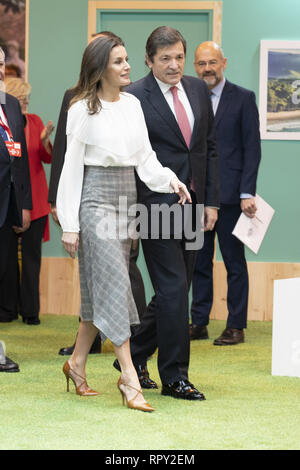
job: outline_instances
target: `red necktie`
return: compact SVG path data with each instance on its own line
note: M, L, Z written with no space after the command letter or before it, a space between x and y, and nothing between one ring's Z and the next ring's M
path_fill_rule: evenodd
M189 147L192 133L190 123L185 109L181 101L179 100L178 95L178 90L176 86L174 86L170 88L171 93L172 92L175 111L177 117L177 121L183 136L188 147Z
M172 92L175 111L177 117L177 121L188 148L190 146L191 136L192 136L192 132L189 120L188 119L186 111L181 101L179 100L178 95L178 90L176 86L174 86L170 88L171 93ZM192 180L191 183L191 188L194 192L194 185Z

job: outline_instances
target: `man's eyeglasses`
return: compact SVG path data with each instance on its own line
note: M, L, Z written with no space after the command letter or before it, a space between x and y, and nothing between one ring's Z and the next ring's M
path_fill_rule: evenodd
M198 65L200 67L206 67L208 65L210 66L214 66L218 64L218 61L216 60L211 60L207 62L203 61L201 61L195 62L195 65Z

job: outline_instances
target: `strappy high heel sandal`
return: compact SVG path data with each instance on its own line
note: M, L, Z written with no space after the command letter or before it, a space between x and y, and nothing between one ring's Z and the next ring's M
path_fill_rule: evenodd
M142 390L140 388L139 390L132 386L123 382L121 376L120 378L117 385L122 397L122 402L124 407L125 403L125 401L128 408L134 409L146 412L152 412L156 410L152 407L147 402L138 404L139 403L135 403L135 400L138 395L138 394L142 394ZM127 399L125 392L121 389L121 385L127 386L128 387L136 391L137 392L135 396L130 400Z
M88 385L85 378L76 373L74 370L72 370L68 361L66 361L63 367L63 372L65 375L67 382L67 392L69 392L69 380L71 379L75 385L76 393L77 394L81 396L95 396L99 395L99 393L91 389ZM82 381L77 387L74 376L78 377L83 380Z

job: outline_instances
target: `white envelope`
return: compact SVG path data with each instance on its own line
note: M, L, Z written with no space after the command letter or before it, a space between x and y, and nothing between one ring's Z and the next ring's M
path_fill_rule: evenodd
M232 233L234 235L256 254L258 253L259 249L264 238L270 223L275 211L271 206L258 195L256 195L255 198L257 209L256 213L254 218L249 218L243 212L238 220L236 225Z

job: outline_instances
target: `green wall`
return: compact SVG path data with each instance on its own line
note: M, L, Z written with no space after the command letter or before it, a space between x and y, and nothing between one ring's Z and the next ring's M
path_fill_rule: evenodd
M287 0L283 2L279 0L223 0L223 11L222 44L228 60L227 77L231 80L245 87L255 91L258 99L259 95L259 48L261 39L293 40L300 39L299 19L300 15L300 0ZM300 164L300 141L262 141L262 161L259 174L257 192L273 206L276 211L268 233L257 256L247 250L247 260L252 261L259 261L300 262L299 242L300 238L300 216L299 203L300 195L299 186Z
M86 45L88 0L30 0L29 69L29 80L32 86L32 94L30 111L39 114L45 122L50 118L56 124L62 97L65 90L76 82L78 75L82 53ZM300 0L223 0L222 46L228 59L227 78L256 92L258 99L259 83L259 48L261 39L299 39L300 33L299 25L300 9ZM268 201L276 210L270 229L257 256L247 250L248 261L274 261L300 262L300 251L298 245L300 239L299 208L300 141L262 141L263 154L258 183L258 193ZM43 246L43 256L65 256L60 244L60 230L51 223L51 241ZM192 50L188 49L188 60L191 60Z
M65 91L76 83L79 73L82 54L86 46L87 38L88 12L88 0L30 0L29 25L29 60L28 79L32 87L29 112L38 114L43 120L45 124L51 118L56 126L63 95ZM43 245L43 256L68 256L61 245L61 231L53 222L51 217L50 226L50 241ZM45 165L49 181L50 173L49 166Z
M131 80L135 81L143 77L149 73L149 69L145 63L145 46L147 39L153 30L159 25L165 24L181 31L188 45L187 49L191 52L187 54L185 65L185 73L189 75L194 74L193 53L198 44L211 38L212 22L212 12L208 11L200 12L183 11L180 15L174 11L151 11L143 12L139 11L129 12L98 12L96 31L105 30L118 31L118 33L125 41L131 67Z

